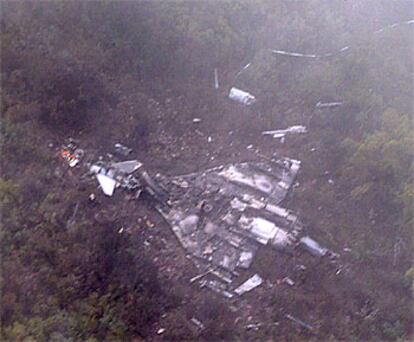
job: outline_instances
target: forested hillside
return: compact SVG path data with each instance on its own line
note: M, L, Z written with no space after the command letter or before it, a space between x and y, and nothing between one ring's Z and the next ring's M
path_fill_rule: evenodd
M254 0L248 1L125 1L1 2L1 107L2 119L0 196L2 205L1 234L1 339L7 341L78 341L203 340L409 340L413 338L413 174L413 87L414 25L389 26L414 19L414 9L411 1ZM339 254L345 267L338 285L315 264L315 277L304 289L266 292L266 317L281 324L251 332L238 323L240 311L232 310L222 298L209 294L201 295L186 281L185 256L164 246L173 246L174 236L143 200L133 204L99 197L99 207L89 205L88 195L97 189L80 181L64 169L55 149L71 136L102 155L119 140L134 149L135 156L154 172L177 174L223 163L284 153L302 161L297 187L288 198L289 206L299 213L310 230L324 243ZM314 335L282 321L282 308L307 316L319 329ZM285 143L260 135L263 130L280 129L299 124L307 126L308 134L289 137ZM254 94L258 101L248 108L233 102L227 96L233 85ZM325 58L302 58L271 53L271 49L321 55L337 51L346 46L350 49ZM196 307L203 313L205 329L200 333L187 323ZM265 270L273 267L273 261L264 256L256 266ZM325 109L315 106L319 102L342 102L341 106ZM118 228L134 226L131 234L118 234ZM214 88L214 69L218 70L220 88ZM80 209L75 222L69 223L75 206ZM246 148L251 143L262 152L256 155ZM201 118L198 135L191 119ZM143 245L151 235L151 247ZM166 333L157 334L161 325Z

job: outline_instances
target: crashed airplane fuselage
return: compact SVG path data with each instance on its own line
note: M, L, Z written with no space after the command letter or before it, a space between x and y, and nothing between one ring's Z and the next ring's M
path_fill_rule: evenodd
M249 268L259 247L263 245L270 245L279 250L291 250L298 246L302 247L313 255L321 257L329 253L329 250L321 246L303 232L303 224L294 213L278 205L285 198L300 168L300 162L289 158L280 158L271 161L257 162L248 162L223 165L203 171L180 176L164 176L159 174L153 179L143 168L143 164L135 160L116 162L97 162L88 165L89 173L95 176L105 195L112 196L117 187L136 192L136 199L143 190L156 199L155 207L168 223L182 246L201 274L192 279L199 281L202 285L228 298L242 294L261 284L262 280L258 275L254 276L242 287L234 288L233 282L239 274L239 270Z
M204 273L202 284L229 298L233 297L237 293L231 284L238 274L238 269L245 269L249 268L260 245L270 245L280 250L292 249L301 243L303 226L300 220L290 211L278 205L286 196L300 167L300 161L286 158L282 158L271 162L250 162L225 165L204 171L181 176L171 177L159 176L157 180L170 196L169 206L157 206L159 211L170 225L174 233L199 270Z

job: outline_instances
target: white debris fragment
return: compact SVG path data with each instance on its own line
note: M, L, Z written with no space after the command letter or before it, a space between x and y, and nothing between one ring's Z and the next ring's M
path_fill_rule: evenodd
M282 130L264 131L263 130L262 135L270 135L274 137L272 138L282 138L282 139L288 134L296 134L307 133L307 130L305 126L299 125L295 125L297 126L292 126Z
M239 261L238 259L237 266L238 266L245 269L249 268L253 260L254 254L253 252L249 251L244 251L240 253Z
M136 189L138 185L138 181L131 174L139 169L143 164L135 160L131 160L127 161L115 163L108 163L107 165L103 166L95 164L91 165L89 169L90 173L95 174L100 185L104 193L108 196L112 196L114 191L116 187L120 186L131 190Z
M97 174L96 176L99 183L105 195L110 196L112 196L116 186L117 182L113 179L103 174Z
M191 317L191 322L198 328L201 330L204 330L205 329L205 325L199 320L197 318L193 317L192 319Z
M190 279L190 283L193 283L198 280L204 277L213 271L211 270L209 270L205 272L197 275L193 277Z
M325 108L341 106L343 104L342 102L338 102L322 103L320 100L316 105L317 108Z
M208 143L211 143L213 140L214 139L210 136L209 135L207 139Z
M193 118L192 122L194 123L198 123L202 121L201 120L200 118Z
M234 87L233 87L230 89L229 98L237 102L241 103L245 105L249 105L253 104L256 100L255 96L249 93Z
M229 299L234 297L234 294L231 292L226 290L225 286L223 286L223 283L215 280L209 280L207 281L202 283L201 286L202 287L206 286L208 288L214 291L215 292L220 294Z
M317 256L323 256L327 254L328 253L328 249L325 248L320 246L316 241L307 236L305 236L300 239L300 243L303 244L310 253Z
M74 167L79 163L79 159L75 158L77 159L72 159L69 163L69 165L70 167Z
M293 286L295 283L291 278L287 277L285 277L282 281L290 286Z
M215 87L215 89L218 89L219 88L218 73L217 68L215 68L214 71Z
M248 330L252 329L253 330L257 331L262 325L263 327L263 323L257 323L255 324L249 324L245 325L245 329Z
M157 334L159 335L164 333L166 330L165 328L161 328L157 330Z
M263 279L257 274L254 275L242 284L237 288L234 291L236 294L241 295L252 290L253 289L259 286L263 283Z
M252 64L250 63L246 64L235 76L235 79L245 70Z

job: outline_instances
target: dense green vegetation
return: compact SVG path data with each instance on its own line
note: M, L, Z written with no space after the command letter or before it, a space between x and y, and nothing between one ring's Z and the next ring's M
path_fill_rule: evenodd
M404 340L412 338L412 285L413 279L412 250L414 189L413 184L413 27L401 26L373 35L375 30L392 23L412 19L414 12L411 3L371 0L363 2L343 1L258 1L251 1L55 2L2 2L1 40L2 118L2 151L0 193L2 206L1 251L1 312L2 340L18 341L121 340L151 337L152 326L166 310L176 310L180 301L174 290L159 282L157 266L131 248L129 239L113 230L113 222L97 222L85 211L72 227L66 226L73 209L64 203L77 203L86 193L78 186L63 188L53 166L56 161L46 141L78 135L82 130L98 136L100 130L116 128L100 126L112 107L119 105L124 92L131 88L160 99L171 94L183 96L193 109L206 108L212 112L220 109L211 97L213 68L218 68L222 85L229 88L233 83L235 74L247 63L253 63L236 79L236 85L255 94L259 102L251 110L261 116L256 122L244 116L237 125L253 129L266 125L306 124L311 133L298 154L304 165L302 178L307 186L292 200L311 227L319 227L321 239L338 250L352 245L350 261L355 269L353 285L361 296L370 298L379 312L371 319L353 319L346 325L341 314L333 318L338 325L323 333L322 339ZM346 45L352 46L349 52L330 58L313 60L271 55L270 48L317 53L335 51ZM224 319L212 321L203 339L244 339L243 332L232 332ZM316 110L315 103L319 101L343 100L344 106L331 110ZM171 328L171 338L179 340L196 338L185 330ZM144 108L138 115L138 121L151 121ZM211 310L213 316L219 313L222 303L216 303ZM275 310L281 299L274 299ZM284 339L295 339L293 333Z

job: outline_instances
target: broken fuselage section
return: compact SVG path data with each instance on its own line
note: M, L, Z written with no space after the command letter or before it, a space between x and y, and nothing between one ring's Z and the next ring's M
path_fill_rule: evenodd
M323 257L330 252L304 233L303 224L293 212L280 206L280 202L285 199L300 168L300 162L294 159L282 158L259 162L247 162L223 165L203 171L180 176L165 176L158 174L153 178L143 169L143 164L136 160L120 161L103 161L101 157L97 162L86 164L90 175L95 177L105 195L112 196L118 187L133 193L137 199L143 190L154 199L153 204L167 222L188 256L200 273L191 279L191 283L198 281L202 287L206 287L228 298L242 295L261 285L264 280L258 275L254 275L242 284L237 280L242 270L250 267L260 246L269 245L279 250L290 251L299 246L316 256Z
M300 161L286 158L282 158L274 161L262 162L250 162L225 165L204 171L176 177L168 177L158 176L158 180L169 195L169 206L157 206L159 211L170 225L174 233L202 275L193 279L201 280L201 284L228 298L241 294L232 284L239 274L239 270L249 268L260 245L269 245L281 250L291 250L303 242L309 244L308 238L301 241L303 225L296 215L289 210L278 205L286 196L300 167ZM254 282L259 286L262 282Z

